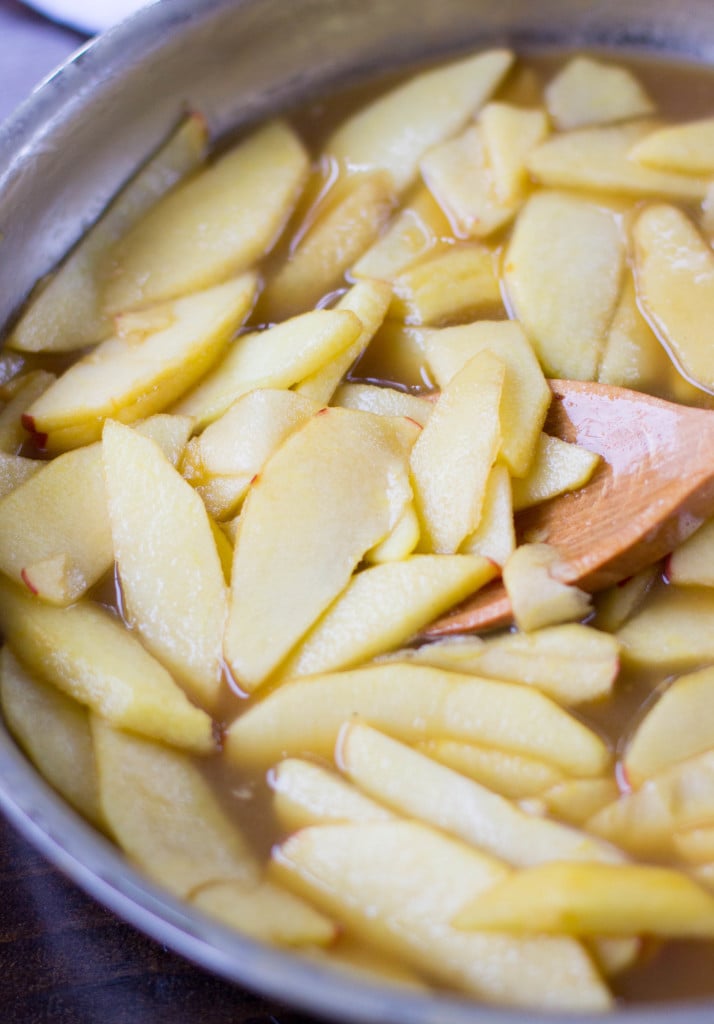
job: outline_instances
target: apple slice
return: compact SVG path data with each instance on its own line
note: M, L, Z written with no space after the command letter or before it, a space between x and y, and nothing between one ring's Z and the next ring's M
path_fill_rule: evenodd
M487 481L480 522L476 530L466 537L460 546L461 553L480 556L488 559L495 565L501 568L512 554L516 545L513 510L511 480L507 468L496 463L492 468Z
M239 685L251 692L267 678L349 582L350 576L366 552L383 538L397 522L411 498L407 457L417 426L404 419L395 420L345 409L324 409L290 437L272 457L248 494L242 514L233 567L230 612L223 653Z
M450 381L442 392L426 425L415 443L411 457L416 507L423 526L424 548L441 554L455 553L463 541L478 527L481 517L489 474L499 452L501 437L499 421L499 411L505 376L505 364L489 351L482 351L467 363Z
M424 344L423 339L426 328L406 325L400 321L386 319L350 375L351 379L366 381L394 382L400 386L418 389L433 388L434 384L425 365Z
M654 667L661 673L683 671L714 660L714 636L710 627L714 613L714 593L710 588L670 586L651 594L643 606L617 633L623 659L627 664L641 668Z
M714 862L714 824L711 825L683 830L673 835L673 842L679 856L693 863L700 864Z
M391 289L387 282L375 279L366 279L359 281L341 297L335 308L339 311L352 311L362 324L362 329L354 342L297 384L295 390L302 395L323 404L330 403L340 382L363 353L383 322L391 300Z
M168 673L143 647L139 641L110 613L84 600L66 608L57 609L25 594L0 576L0 629L13 650L22 651L23 661L30 671L105 717L114 724L197 753L206 754L215 749L211 718L192 704Z
M404 652L420 663L442 668L536 687L560 703L573 705L601 698L611 692L619 667L619 645L616 639L608 634L577 623L568 623L539 629L529 633L519 632L506 633L482 639L475 637L457 637L423 645L412 652Z
M634 853L649 857L670 858L674 851L674 836L683 830L714 823L714 752L710 750L679 763L643 782L639 789L623 795L597 812L587 823L588 830L613 842Z
M655 112L654 105L641 84L629 69L582 56L570 60L549 83L545 91L545 95L548 111L558 129L563 131L644 117Z
M251 273L227 283L174 302L170 308L170 325L137 339L134 335L110 338L72 366L38 399L33 402L23 416L23 424L49 451L78 446L99 439L104 419L113 418L128 423L165 409L207 371L225 350L230 339L250 310L256 286L256 275Z
M337 937L338 929L330 919L316 910L306 901L294 895L281 886L270 881L262 881L257 884L233 880L210 882L200 888L190 899L193 906L219 921L256 940L290 948L329 946Z
M512 203L523 195L528 185L528 177L525 160L529 151L544 140L549 131L548 119L544 109L529 109L502 102L491 102L484 107L479 116L482 141L486 159L492 174L494 191L498 200L506 204Z
M714 519L706 522L693 534L673 551L666 563L666 574L671 583L681 585L697 585L710 587L714 586Z
M344 408L391 416L405 416L412 419L421 426L425 425L434 407L429 399L390 387L350 382L342 384L335 392L331 404Z
M197 430L205 427L227 411L236 400L250 391L260 388L289 388L319 370L354 344L363 331L361 321L349 310L320 310L303 314L267 329L242 335L231 346L225 356L206 377L174 407L174 412L194 417Z
M103 814L118 844L151 878L180 896L188 897L198 887L210 882L234 880L259 885L259 866L245 839L222 806L197 765L186 753L117 729L95 714L90 721L98 769L100 801Z
M635 614L660 576L659 565L654 565L643 570L632 577L598 594L595 599L595 617L592 623L598 630L615 633Z
M439 762L495 792L514 801L535 796L564 779L562 773L551 764L545 761L476 744L442 739L433 739L417 743L417 749Z
M427 150L458 132L495 89L513 62L513 56L508 50L491 50L417 75L368 104L346 120L328 140L325 147L327 154L349 170L359 171L383 169L390 173L396 192L402 192L416 178L420 159Z
M409 324L437 325L470 318L480 313L502 310L502 299L494 262L494 256L490 249L476 244L462 244L435 254L400 273L393 279L393 296L389 312L391 317Z
M541 793L541 797L551 815L560 820L577 827L585 827L588 820L604 807L610 804L620 796L617 784L613 778L599 778L597 779L569 779L561 781Z
M599 455L577 445L566 443L559 438L540 433L530 468L523 478L513 480L513 506L517 511L550 499L560 494L579 489L587 483L598 466L601 460Z
M453 238L452 228L446 216L425 185L418 184L382 234L354 265L351 274L356 278L374 278L389 282L421 258L445 249L444 240Z
M291 248L286 261L269 279L258 304L258 318L260 322L278 322L316 306L323 297L342 284L344 274L372 243L388 220L395 203L390 176L384 172L378 171L348 178L334 185L311 216L307 231L301 235L298 244Z
M429 992L430 988L415 971L401 963L385 957L380 950L374 950L342 934L337 944L326 951L318 948L311 950L301 950L301 956L328 969L332 974L335 970L342 971L352 978L371 985L397 987L408 992L423 995Z
M673 369L669 355L639 310L634 279L627 274L621 296L605 341L597 376L599 382L658 394L663 382Z
M85 708L53 687L47 685L29 673L5 645L0 652L0 700L5 719L11 731L48 782L83 815L93 823L103 827L99 801L97 771L87 712Z
M411 557L419 543L421 535L421 529L418 517L412 500L405 508L402 514L385 538L367 551L364 556L364 562L368 565L379 565L401 561Z
M665 196L677 200L702 200L707 193L710 178L671 173L646 167L630 158L630 153L634 145L650 134L655 126L649 121L638 121L622 125L585 128L552 136L539 146L531 150L527 157L528 170L536 181L546 186L612 192L641 198Z
M330 758L342 724L356 716L408 744L439 737L477 743L547 761L568 773L585 777L601 775L611 759L605 744L596 734L538 691L519 685L471 677L424 666L390 661L360 669L296 679L284 683L233 721L226 733L225 746L227 757L239 766L267 766L284 756L298 755L308 750L316 756Z
M44 464L40 461L0 451L0 499L9 494L35 474Z
M714 388L714 361L705 324L714 312L714 256L709 246L686 215L673 206L658 204L646 208L636 220L633 229L635 257L635 274L641 307L652 327L666 342L670 351L685 375L710 391Z
M497 192L494 174L489 164L481 125L471 124L459 137L451 138L430 150L421 161L420 169L423 179L454 226L455 233L462 237L486 238L500 229L514 217L524 198L519 194L505 199Z
M528 632L552 625L581 619L587 616L590 610L590 596L575 586L562 583L558 578L559 556L556 549L547 544L521 544L515 551L503 568L503 580L512 606L514 619L520 630Z
M424 348L430 371L441 388L446 387L453 377L469 360L482 351L489 351L502 360L506 368L506 373L499 414L501 424L502 444L500 455L513 475L519 477L526 473L534 456L537 444L551 399L551 393L532 347L520 324L514 321L482 321L436 330L428 330L423 333Z
M649 167L691 175L712 175L714 171L714 118L707 118L673 126L667 126L654 131L635 145L630 152L630 158Z
M592 860L618 862L624 856L615 848L584 833L545 818L528 814L504 797L378 731L360 723L346 725L339 736L335 759L348 778L368 795L407 818L420 820L467 842L509 864L524 867L552 860Z
M333 772L311 761L290 758L280 761L269 773L268 781L273 793L272 809L281 825L288 833L310 825L352 821L381 821L393 819L392 813L366 796L358 789Z
M612 1005L609 994L584 949L572 939L541 937L529 939L461 932L451 926L451 919L467 901L478 896L504 876L506 869L496 861L417 822L393 822L316 826L297 833L274 851L273 873L291 888L343 923L353 934L451 988L466 992L490 1003L548 1010L603 1011Z
M40 470L0 501L0 570L46 601L63 606L73 603L92 586L111 568L114 558L100 445L96 444L63 454L49 462L36 464ZM156 440L171 458L177 458L190 432L190 421L176 417L156 416L136 424L136 431Z
M200 499L151 440L110 419L103 430L102 455L114 554L121 584L124 613L131 629L135 629L149 650L200 705L214 710L222 683L222 641L227 612L227 591L208 516Z
M26 373L12 382L12 392L5 405L0 408L0 453L17 454L28 437L23 425L23 418L29 407L55 383L55 375L44 370L34 370Z
M624 265L624 247L616 217L608 210L579 196L544 190L532 195L519 214L505 257L504 278L514 315L520 320L547 375L584 380L595 379L604 342L617 304ZM552 224L559 224L557 244L553 243ZM588 245L583 247L582 238L588 238Z
M76 350L112 336L112 320L101 307L100 284L108 269L108 255L113 245L144 216L153 204L198 166L205 154L208 127L200 114L190 114L127 183L54 273L37 287L8 340L10 347L27 352Z
M667 868L628 864L588 864L550 863L514 873L468 903L455 919L456 926L481 931L490 930L520 934L567 934L576 936L649 934L667 937L714 938L714 899L683 873Z
M465 555L413 555L403 560L387 562L359 572L308 633L298 647L281 666L280 678L327 672L355 666L406 642L422 628L487 583L497 573L494 565L485 558Z
M164 197L110 251L112 270L107 279L103 303L110 313L146 306L212 287L247 270L273 246L292 210L310 170L308 156L294 131L283 121L273 121L258 129L231 150Z
M651 705L627 744L623 762L629 783L636 788L645 780L677 763L714 748L714 724L710 711L714 697L714 668L707 668L687 675L681 676L664 689L655 704Z

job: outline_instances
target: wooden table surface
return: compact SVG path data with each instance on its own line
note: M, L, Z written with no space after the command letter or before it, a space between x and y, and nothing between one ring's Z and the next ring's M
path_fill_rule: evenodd
M137 932L87 897L48 864L15 830L0 817L0 1020L5 1024L272 1024L310 1024L309 1019L281 1006L261 999L209 975ZM6 117L49 72L83 42L83 36L54 25L12 0L0 0L0 122Z

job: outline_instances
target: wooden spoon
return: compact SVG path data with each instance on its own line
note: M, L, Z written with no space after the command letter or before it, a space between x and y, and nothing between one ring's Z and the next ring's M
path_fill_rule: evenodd
M556 380L549 382L554 395L545 427L546 432L598 453L603 459L587 486L520 513L516 518L517 541L545 541L558 549L564 564L557 578L593 593L618 582L662 558L714 513L714 412L681 406L621 388L586 382ZM509 624L512 620L511 604L502 583L498 579L429 627L420 635L427 640L455 633L475 632Z

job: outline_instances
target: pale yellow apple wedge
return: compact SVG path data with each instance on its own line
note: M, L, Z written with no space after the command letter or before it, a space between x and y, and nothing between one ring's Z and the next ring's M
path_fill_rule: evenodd
M617 639L606 633L575 622L542 628L531 632L510 632L488 637L457 637L423 645L411 651L397 652L394 657L408 657L422 664L536 687L560 703L574 705L603 697L611 691L619 670L619 645Z
M596 734L542 694L528 687L472 677L424 666L389 661L364 668L289 680L233 721L226 732L225 749L229 759L242 766L268 766L283 756L296 756L307 750L330 759L342 723L356 716L408 744L438 737L474 742L544 760L571 774L584 777L601 775L611 761L607 747Z
M331 404L336 406L384 415L409 417L423 427L426 423L434 407L429 399L390 387L350 382L345 382L334 393Z
M413 502L406 505L402 514L385 538L366 552L363 561L368 565L381 565L401 561L412 556L419 542L421 535L420 523Z
M710 175L714 173L714 118L707 118L687 123L659 128L636 144L630 151L630 158L649 167L691 175Z
M336 761L350 780L368 795L405 817L423 821L515 866L523 867L554 860L621 861L624 857L616 848L577 830L542 817L528 814L506 798L409 747L364 724L352 723L343 728L337 744Z
M222 683L222 642L227 612L227 592L211 526L202 501L151 440L110 419L103 430L102 454L113 549L122 589L123 608L126 619L148 648L199 705L214 710Z
M630 153L634 145L650 134L656 126L649 121L637 121L622 125L584 128L553 135L540 145L531 150L526 159L529 172L538 183L551 187L610 192L643 198L664 196L677 200L701 200L707 193L710 178L703 176L693 176L656 170L630 159Z
M649 596L647 602L618 630L617 637L620 642L623 660L630 665L641 667L655 667L669 672L684 671L714 660L714 635L710 627L714 613L714 592L710 588L670 586Z
M487 156L482 127L472 123L462 134L431 149L421 161L420 168L423 179L455 227L455 232L460 236L485 238L493 234L514 217L524 198L518 194L505 198L497 191L495 178Z
M400 321L386 319L369 345L355 368L355 375L364 380L394 381L406 386L421 389L426 385L430 388L434 384L425 372L425 363L423 337L426 328L407 325Z
M353 267L351 273L357 278L374 278L389 281L420 259L444 249L444 239L452 238L452 230L447 217L424 184L418 184L382 234Z
M394 420L362 412L332 408L321 411L290 437L271 458L246 498L235 550L229 617L224 644L225 657L238 684L251 692L266 680L345 586L365 553L390 532L411 499L407 455L418 426L405 419Z
M502 438L500 455L514 476L521 477L527 472L533 458L551 399L551 393L532 347L521 325L514 321L481 321L424 332L423 337L426 358L429 368L440 388L444 388L469 360L482 351L489 351L504 362L506 373L499 411Z
M512 482L513 492L513 505L515 510L520 510L550 499L560 494L577 490L586 484L600 463L600 456L577 445L564 442L559 438L540 433L530 468L525 476Z
M385 821L394 817L391 812L365 795L358 789L339 775L313 762L296 758L288 758L279 762L268 774L268 782L273 791L272 808L282 828L289 832L311 825L351 821Z
M620 796L616 780L610 777L593 779L566 779L542 792L541 797L551 815L560 820L578 827L584 827L587 821L604 807L610 804Z
M388 283L377 279L367 278L358 282L344 294L335 307L339 311L352 311L362 324L362 329L352 344L332 357L316 370L303 378L295 387L296 392L312 400L325 404L331 401L338 386L353 364L361 356L380 327L387 313L392 293Z
M684 874L667 868L629 864L581 864L551 863L513 873L488 891L478 895L454 918L457 927L479 931L489 930L519 934L619 935L648 934L669 937L714 937L714 898Z
M549 83L544 93L549 114L560 131L635 119L654 113L655 107L642 85L629 69L585 56L578 56L570 60Z
M388 219L395 204L395 198L389 174L380 171L348 178L334 186L314 220L295 248L291 249L286 261L268 281L258 303L258 316L261 322L278 322L314 307L329 292L343 283L343 275L373 242Z
M411 462L416 507L423 527L423 549L441 554L455 553L464 539L479 527L489 474L499 452L501 440L499 412L505 377L505 364L489 351L482 351L472 358L449 382L442 392L429 419L412 449Z
M112 418L128 423L164 410L199 379L219 358L250 309L256 286L256 274L250 273L229 282L174 302L169 309L171 322L168 326L137 338L133 335L110 338L72 366L38 399L28 408L23 418L24 425L52 452L98 440L104 419Z
M660 568L657 564L641 571L628 580L609 588L595 597L595 615L591 625L606 632L615 633L635 614L660 576Z
M677 833L673 838L674 845L679 856L693 863L700 864L714 862L714 824L683 830Z
M393 296L389 312L391 318L415 325L436 325L462 320L487 313L492 314L502 308L502 299L493 254L489 248L475 244L462 244L437 253L398 274L392 282Z
M403 191L416 177L420 159L428 149L459 131L495 89L511 65L514 56L507 50L491 50L417 75L378 98L347 119L326 142L325 151L350 170L358 171L382 169L388 171L398 192Z
M44 465L41 461L3 452L0 451L0 498L3 498L25 482Z
M562 583L558 578L560 559L557 550L546 544L520 544L503 567L503 579L512 607L515 622L520 630L529 632L548 626L584 619L590 611L590 595L574 586Z
M336 970L344 972L353 979L357 978L363 983L382 986L397 987L408 992L423 994L430 991L430 987L422 980L417 972L398 961L385 957L380 950L375 950L354 940L347 938L342 933L337 944L325 951L319 948L312 950L300 950L301 956L311 962L324 966L332 972Z
M353 577L348 586L318 621L280 668L280 678L327 672L355 666L406 642L426 625L479 589L496 575L496 567L485 558L465 555L440 556L434 555L413 555L402 560L392 561L364 570Z
M206 153L207 125L199 114L188 116L115 197L96 223L85 233L67 258L47 280L42 282L33 293L29 304L8 339L8 344L16 349L29 352L74 350L106 339L112 335L112 320L101 307L101 284L108 271L108 254L114 244L147 213L150 207L197 166Z
M506 873L500 863L417 822L396 822L318 826L297 833L274 851L273 873L298 893L316 901L318 906L344 923L352 933L446 985L494 1004L567 1010L607 1010L612 999L582 946L568 938L520 939L504 935L469 934L451 927L450 921L464 903L484 892Z
M24 663L31 672L107 718L116 725L204 755L215 749L211 719L205 712L192 705L168 673L143 647L139 641L110 613L84 600L67 608L55 608L23 593L13 584L0 577L0 629L13 650L21 651Z
M292 211L309 171L309 159L296 133L280 120L266 124L183 184L169 193L110 251L111 271L107 278L103 305L112 313L148 305L214 286L247 270L272 247Z
M37 463L39 471L0 501L0 570L44 600L57 605L67 605L78 599L111 568L114 557L100 444L94 444L62 455L49 462ZM190 433L190 420L160 415L138 423L135 431L155 439L170 459L177 459Z
M191 904L217 920L256 940L290 948L329 946L337 938L338 930L335 923L315 909L307 902L276 883L266 880L255 884L233 880L210 882L200 888L190 899Z
M90 721L98 769L100 801L103 814L117 843L133 861L155 881L181 896L187 897L199 886L216 881L238 880L259 885L260 870L256 859L234 821L222 806L196 763L185 752L172 749L149 739L119 730L95 714Z
M611 212L589 200L572 194L543 190L533 194L519 214L504 259L504 279L513 313L520 321L534 348L545 373L552 376L588 380L595 376L608 329L616 307L624 265L624 246L617 221ZM558 224L557 242L553 238L553 224ZM588 245L583 247L582 238L588 238Z
M636 788L646 779L663 771L677 763L714 748L714 722L711 718L710 709L714 700L714 668L709 667L693 673L681 676L664 689L656 703L650 706L628 742L623 761L629 784Z
M35 401L49 389L55 381L55 375L44 370L35 370L25 373L14 381L11 394L7 402L0 410L0 451L9 454L18 454L27 438L27 434L22 418Z
M683 585L714 586L714 520L709 520L674 550L667 560L666 566L667 578L674 584Z
M0 700L4 717L12 733L50 784L92 823L102 825L102 818L99 803L97 771L87 709L55 688L41 681L28 672L6 644L0 652Z
M476 530L466 537L460 546L460 552L464 554L477 555L488 559L499 567L503 566L515 549L516 543L513 510L511 478L507 468L497 462L492 467L487 481L480 522Z
M478 744L442 739L433 739L420 742L415 746L428 756L497 793L514 800L536 796L564 779L562 772L550 763L520 754L515 754Z
M666 343L673 357L688 377L710 391L714 388L714 357L707 328L710 317L714 314L714 253L694 225L682 211L672 206L661 204L647 207L634 222L633 233L635 259L634 268L641 309L653 328Z
M479 116L482 142L486 158L491 170L494 189L497 199L504 203L512 202L523 194L528 184L528 176L525 161L528 152L536 145L543 141L549 131L548 119L544 110L537 108L529 109L502 102L491 102L484 107Z
M174 412L194 417L197 429L203 428L225 413L236 400L250 391L260 388L289 388L326 365L355 343L362 331L361 320L350 310L313 310L265 330L241 335L230 347L224 357L207 376L174 407Z
M641 313L637 303L637 293L632 275L626 275L624 286L603 347L597 377L598 382L659 394L662 382L675 370L667 351Z

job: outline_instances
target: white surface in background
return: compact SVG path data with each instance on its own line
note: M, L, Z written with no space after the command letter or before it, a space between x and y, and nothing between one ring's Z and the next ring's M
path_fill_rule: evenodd
M92 35L100 32L118 22L146 4L148 0L23 0L26 4L56 21Z

